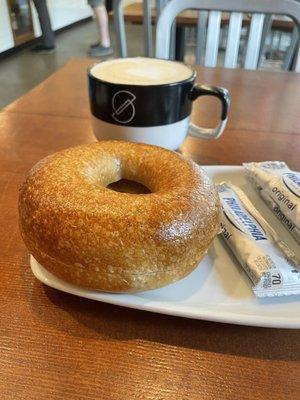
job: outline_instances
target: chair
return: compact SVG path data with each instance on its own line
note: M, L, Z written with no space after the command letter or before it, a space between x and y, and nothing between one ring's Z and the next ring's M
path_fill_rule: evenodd
M116 35L118 49L120 57L126 57L127 55L126 37L125 28L123 9L123 0L114 0L113 3L114 20L114 24ZM143 0L143 16L144 34L145 56L152 56L152 35L151 12L151 0Z
M124 3L123 5L124 0L114 0L113 2L114 24L116 35L118 51L120 57L127 57L127 53L126 36L124 20ZM152 32L151 9L151 0L143 0L143 14L144 38L144 42L145 54L147 57L151 57L153 53L152 44ZM156 13L157 19L165 6L169 0L155 0ZM175 36L173 31L172 38L172 48L176 47L175 46Z
M230 17L226 50L225 55L224 66L230 68L235 68L237 65L241 30L243 19L243 13L248 13L252 14L247 47L244 64L244 68L249 69L257 69L258 63L261 52L261 41L266 25L265 20L269 25L269 14L288 15L294 22L299 35L300 31L300 2L296 0L261 0L258 2L246 0L171 0L162 11L157 24L156 41L156 57L168 59L170 54L170 46L171 28L176 16L185 10L190 9L209 11L209 13L204 60L204 66L215 67L217 64L217 60L221 20L222 11L231 13ZM297 39L297 44L293 43L297 50L296 62L293 63L293 68L296 72L300 72L299 41Z

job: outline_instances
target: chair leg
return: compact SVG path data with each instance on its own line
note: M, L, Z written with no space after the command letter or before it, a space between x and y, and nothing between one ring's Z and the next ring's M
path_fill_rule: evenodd
M113 4L114 18L114 23L117 41L118 50L120 58L121 57L126 57L127 55L126 37L124 20L123 9L122 0L114 0Z
M185 49L185 39L186 37L185 32L186 34L185 27L183 26L177 26L176 29L176 39L175 44L176 42L175 49L175 60L180 61L184 61Z
M293 68L293 61L295 57L296 49L297 51L298 36L299 36L297 27L295 26L292 32L291 42L289 47L287 51L283 62L282 69L285 70L292 70Z
M145 50L145 54L148 58L152 56L152 33L151 12L151 1L149 0L143 0L143 20L144 30Z
M205 46L206 40L206 27L207 13L204 11L199 11L198 15L197 28L197 34L196 55L196 64L199 65L204 63Z
M175 19L172 25L171 32L170 49L170 59L173 60L175 59L176 47L176 21Z
M259 52L258 63L257 67L259 68L261 64L262 60L262 57L266 49L266 40L268 35L271 31L272 27L272 15L269 15L269 14L265 16L264 24L262 34L260 48Z
M300 49L298 45L298 50L296 51L295 52L292 68L295 72L299 73L300 71Z
M158 19L162 10L163 6L163 0L156 0L156 23Z

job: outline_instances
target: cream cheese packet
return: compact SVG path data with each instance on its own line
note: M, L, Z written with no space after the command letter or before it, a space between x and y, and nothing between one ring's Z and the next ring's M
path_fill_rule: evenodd
M221 226L222 230L221 235L251 280L253 285L252 290L257 297L269 297L300 294L300 264L295 254L278 236L274 230L261 215L256 209L242 190L228 183L223 183L217 186L222 206Z
M267 162L251 163L244 163L243 165L250 180L258 191L262 198L272 211L274 215L278 218L295 239L300 243L300 173L290 170L284 162L274 161L265 161Z

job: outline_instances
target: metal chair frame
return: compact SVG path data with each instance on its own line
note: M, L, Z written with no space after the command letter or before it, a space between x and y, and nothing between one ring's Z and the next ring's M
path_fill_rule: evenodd
M226 47L224 66L230 68L236 67L240 42L240 35L242 23L243 13L251 13L252 15L244 66L247 69L257 69L262 50L262 38L264 33L268 28L270 15L286 15L292 19L298 32L298 37L294 41L293 45L296 50L296 57L293 57L293 63L292 67L295 71L300 72L299 40L300 26L300 2L296 0L261 0L257 2L246 0L171 0L164 8L161 13L157 24L156 39L156 57L161 58L169 58L170 51L171 29L173 23L177 15L188 9L209 11L208 25L206 39L206 47L204 59L204 66L216 67L217 59L221 17L221 11L227 12L231 13L228 32L227 49ZM196 55L196 60L199 61L201 53L198 48ZM201 19L201 11L198 18ZM199 39L201 36L201 32L199 32ZM202 47L203 45L203 34L202 36Z

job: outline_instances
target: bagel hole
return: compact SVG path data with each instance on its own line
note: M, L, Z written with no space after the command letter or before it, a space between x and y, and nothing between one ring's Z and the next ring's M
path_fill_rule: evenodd
M147 194L151 193L150 189L144 185L138 182L130 180L124 179L120 179L119 181L113 182L108 185L107 184L107 188L117 192L135 194Z

